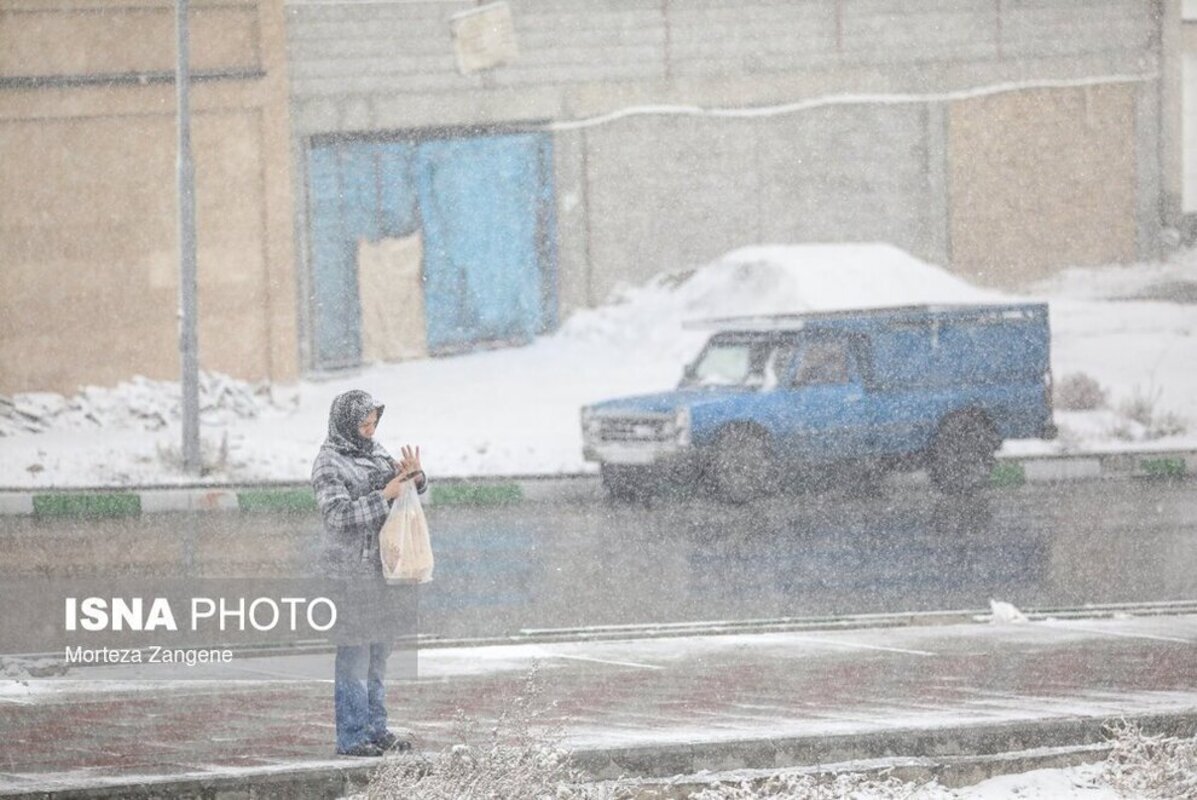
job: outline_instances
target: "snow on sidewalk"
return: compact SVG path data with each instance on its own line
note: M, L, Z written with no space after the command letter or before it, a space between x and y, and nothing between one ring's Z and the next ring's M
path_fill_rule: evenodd
M606 398L671 389L708 334L682 329L683 321L726 316L917 304L1049 300L1052 306L1053 366L1057 382L1076 372L1095 377L1108 396L1104 409L1056 412L1063 434L1057 442L1008 442L1007 451L1018 454L1197 447L1197 306L1129 297L1167 295L1169 287L1197 285L1197 252L1185 252L1168 263L1069 271L1018 296L972 286L959 277L885 244L755 246L738 249L707 265L661 275L643 286L623 288L603 307L575 312L556 333L522 347L370 367L325 380L306 379L291 387L255 387L220 376L208 376L202 429L208 462L222 464L206 481L304 481L325 431L328 405L337 393L363 387L389 406L378 439L395 451L404 443L420 444L428 472L442 477L568 473L594 469L582 460L578 415L581 405ZM132 379L116 388L89 388L73 399L42 393L16 396L15 405L42 419L42 433L23 432L1 408L0 486L21 488L188 483L178 467L179 440L177 383Z

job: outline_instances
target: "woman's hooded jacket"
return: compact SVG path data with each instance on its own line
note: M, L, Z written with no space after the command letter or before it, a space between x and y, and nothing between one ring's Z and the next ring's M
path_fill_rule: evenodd
M396 474L394 461L381 445L360 435L359 427L371 412L376 410L380 420L384 409L365 391L353 390L337 396L331 405L327 436L313 464L312 485L324 525L323 571L329 575L382 574L377 537L389 513L390 504L381 491ZM426 488L426 481L418 480L417 487L422 494Z

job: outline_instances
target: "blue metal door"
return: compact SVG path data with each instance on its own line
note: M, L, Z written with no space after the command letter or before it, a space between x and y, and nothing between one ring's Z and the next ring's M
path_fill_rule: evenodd
M358 241L411 235L418 227L416 193L411 172L414 149L411 144L354 142L312 149L310 161L310 197L312 212L312 307L316 334L314 360L320 367L337 367L358 364L361 355L360 312L356 262Z
M462 350L482 341L525 342L546 328L538 231L541 220L539 207L543 203L541 162L546 137L533 133L443 140L422 143L418 153L419 195L425 241L425 284L429 350L436 352Z
M522 343L556 325L556 261L551 142L547 134L520 133L487 136L405 141L343 141L313 146L309 160L314 361L318 367L340 367L361 362L360 309L356 264L358 241L423 234L427 345L432 353L461 352L483 342Z

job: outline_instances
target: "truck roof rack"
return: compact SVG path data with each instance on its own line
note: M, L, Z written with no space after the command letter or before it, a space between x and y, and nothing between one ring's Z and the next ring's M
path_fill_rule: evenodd
M683 328L687 330L745 330L768 331L799 330L821 322L832 322L836 320L857 320L881 317L902 317L910 315L944 315L983 312L1025 316L1043 310L1044 304L1036 303L987 304L927 304L791 313L740 316L683 321Z

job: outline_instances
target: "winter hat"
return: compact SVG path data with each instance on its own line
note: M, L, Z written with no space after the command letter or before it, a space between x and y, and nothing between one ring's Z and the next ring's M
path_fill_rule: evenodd
M369 393L361 390L352 390L341 394L334 398L330 410L327 438L325 444L347 456L369 456L375 451L375 442L360 435L359 428L372 411L377 411L379 421L385 408L384 404L377 404Z

